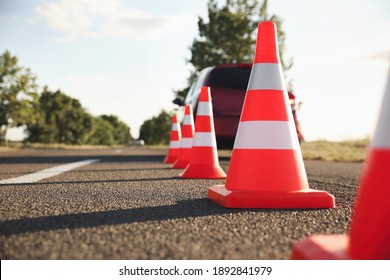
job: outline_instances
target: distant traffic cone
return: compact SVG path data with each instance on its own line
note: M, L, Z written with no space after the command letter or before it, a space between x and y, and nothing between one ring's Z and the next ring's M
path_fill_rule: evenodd
M293 246L292 259L351 259L385 259L390 260L390 205L389 201L390 193L390 127L388 123L390 119L390 70L379 119L375 133L370 145L367 160L363 169L358 193L350 227L349 236L343 235L317 235L311 236L299 242Z
M221 185L212 186L208 191L208 198L221 205L228 208L331 208L335 206L334 197L326 192L309 189L307 178L290 106L288 100L289 100L279 59L276 30L274 22L267 21L259 24L255 57L233 149L225 186Z
M226 178L226 175L220 166L218 157L216 139L213 117L210 89L209 87L202 87L199 99L195 125L195 132L192 144L192 149L189 164L180 176L182 178L206 178L211 179Z
M168 153L166 157L163 162L166 163L174 163L176 160L178 156L179 152L179 148L181 137L181 133L180 126L177 120L177 116L175 114L172 118L172 127L170 137L170 141Z
M178 169L182 168L186 168L189 162L191 154L192 144L194 132L194 123L191 105L186 105L185 108L185 113L183 122L182 127L182 137L180 141L179 152L177 160L173 164L172 168L176 168Z

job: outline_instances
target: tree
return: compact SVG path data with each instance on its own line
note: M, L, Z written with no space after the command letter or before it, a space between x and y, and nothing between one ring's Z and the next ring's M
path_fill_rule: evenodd
M17 57L11 55L9 51L5 51L0 57L0 142L5 139L5 135L9 127L16 127L25 125L28 136L27 141L34 142L49 143L82 144L88 143L93 144L113 145L114 144L128 144L132 139L129 127L117 117L112 115L110 116L105 115L95 118L88 114L79 101L65 94L59 90L54 92L45 87L40 95L37 91L37 86L35 82L35 76L32 75L29 69L18 66L18 62Z
M88 137L86 141L87 144L96 145L113 145L117 143L115 143L114 132L114 128L111 123L102 116L98 116L100 117L93 118L93 123L91 132Z
M92 129L88 136L86 140L86 144L97 145L113 145L128 144L132 139L130 132L130 128L116 116L112 115L103 115L93 119Z
M129 142L133 139L130 132L130 128L116 116L112 115L102 115L101 117L105 120L109 122L113 128L113 135L115 143L116 144L129 144Z
M258 23L265 20L271 20L277 25L278 35L278 40L281 63L284 70L288 70L292 65L292 61L286 64L283 54L285 47L285 34L281 28L282 20L275 15L269 15L267 11L268 5L268 0L265 0L260 4L258 0L225 0L225 2L220 8L217 0L209 0L208 5L208 17L207 21L199 16L198 22L199 36L195 38L190 48L191 57L187 62L191 64L192 69L187 80L187 87L183 89L175 91L176 95L184 97L193 82L200 71L206 67L224 63L252 62L255 48L257 29Z
M38 99L37 86L35 82L35 78L31 73L29 69L18 66L18 60L16 56L12 56L9 51L5 51L0 57L0 142L5 139L5 136L8 128L13 127L19 127L36 121L36 112L35 110Z
M53 143L76 144L85 144L86 138L92 127L92 118L81 105L79 101L66 95L59 90L52 92L46 86L39 98L38 113L37 121L35 123L27 124L28 140L32 142Z
M172 117L169 113L164 110L162 110L158 116L155 116L150 119L145 121L142 125L140 129L140 134L139 138L144 140L146 144L168 144L170 139L171 121Z

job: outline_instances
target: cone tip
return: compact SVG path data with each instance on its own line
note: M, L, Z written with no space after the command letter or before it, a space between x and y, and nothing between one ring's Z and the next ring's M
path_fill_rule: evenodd
M259 29L261 25L262 28L268 28L274 30L276 30L276 25L273 21L267 20L268 21L263 21L258 24L258 27Z
M277 31L276 24L271 21L264 21L259 23L258 28L258 32L256 46L256 50L254 63L279 63L279 54L277 36Z
M192 111L191 105L187 104L186 106L185 104L185 115L189 115L193 112Z
M199 101L206 102L210 101L210 87L206 86L203 86L201 89L200 98L199 96Z

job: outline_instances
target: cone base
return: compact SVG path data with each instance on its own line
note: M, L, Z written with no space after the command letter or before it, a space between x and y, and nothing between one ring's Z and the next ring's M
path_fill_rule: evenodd
M168 153L165 158L163 162L164 163L174 163L178 158L179 153L179 149L175 148L170 148L168 151Z
M181 178L206 179L221 179L226 178L226 174L219 165L201 164L189 164L185 170L184 171L184 172L179 175Z
M177 157L171 157L173 156L169 157L168 156L164 159L163 163L174 163L177 159Z
M208 189L208 198L218 204L226 208L304 208L308 209L319 208L335 208L335 200L333 196L327 192L308 189L307 190L283 192L275 192L231 190L227 190L224 185L214 185Z
M313 235L295 244L292 249L292 254L291 259L296 260L344 260L349 259L347 255L347 249L349 240L348 236L344 235Z
M184 160L176 160L172 167L172 168L177 169L183 169L187 167L189 163L188 161Z

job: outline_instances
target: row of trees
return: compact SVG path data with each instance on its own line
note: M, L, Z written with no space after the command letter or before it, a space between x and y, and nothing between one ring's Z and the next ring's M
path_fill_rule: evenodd
M191 69L187 81L187 85L182 89L174 91L177 97L184 98L193 82L201 70L209 66L226 63L249 62L253 61L258 23L265 20L271 20L277 25L278 39L278 43L282 67L283 67L285 72L292 67L292 59L286 60L283 55L285 48L285 34L281 27L282 21L279 17L268 13L268 0L259 1L257 0L227 0L222 4L217 0L209 0L208 5L208 18L206 19L199 17L198 22L198 27L199 33L189 48L192 56L186 60ZM140 138L144 139L147 144L167 144L169 140L170 123L171 119L170 114L163 111L158 115L144 122L140 131ZM290 80L290 88L293 87Z
M140 130L139 138L144 140L148 144L153 145L157 145L161 144L164 145L169 144L170 137L171 125L172 113L169 113L164 110L162 110L159 114L144 122L141 127Z
M1 142L5 142L5 138L8 128L24 126L27 134L26 141L32 142L49 143L80 144L115 145L116 144L128 144L132 139L129 127L117 117L104 115L96 117L90 115L77 99L72 98L59 90L53 91L46 87L40 92L35 77L28 68L19 66L17 57L12 55L9 51L5 51L0 57L0 138Z
M5 133L9 127L25 126L28 136L27 140L33 142L79 144L125 144L131 140L130 129L115 116L104 116L94 117L88 114L79 101L70 97L59 91L52 91L45 87L42 92L38 93L36 82L30 70L17 65L17 58L6 52L0 57L0 138L4 139ZM293 65L291 60L287 63L283 56L285 48L285 34L281 27L281 19L275 15L268 15L268 0L227 0L222 4L217 0L208 0L208 19L199 17L198 22L199 35L195 39L190 47L191 57L186 61L191 67L186 87L175 92L176 96L184 97L198 74L205 67L222 63L252 62L255 48L257 26L260 21L271 20L275 22L278 28L278 40L282 66L286 71ZM171 116L168 112L162 111L159 115L145 121L140 129L140 138L149 144L167 144L169 139Z

